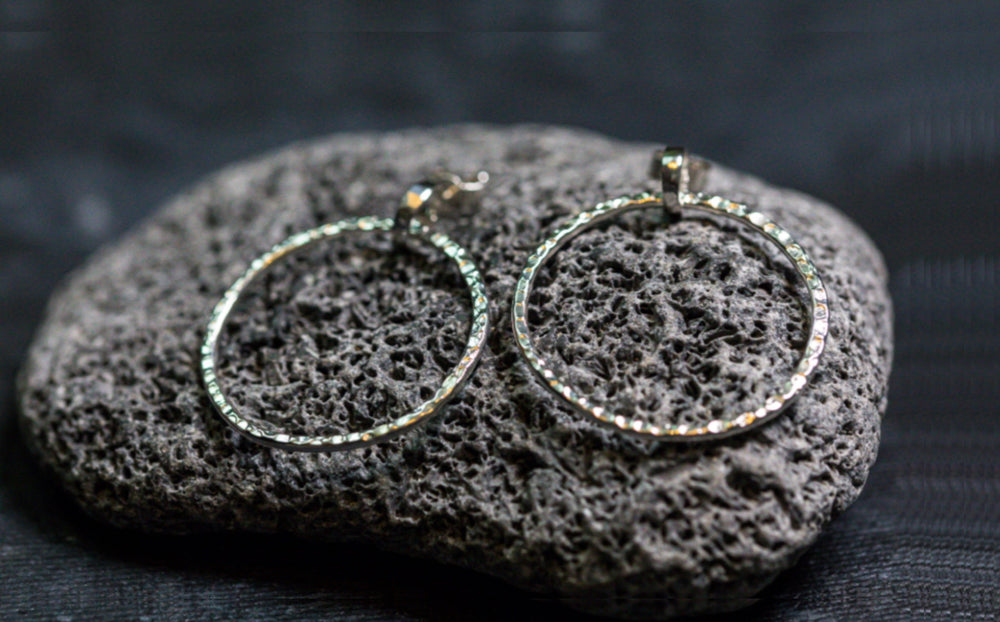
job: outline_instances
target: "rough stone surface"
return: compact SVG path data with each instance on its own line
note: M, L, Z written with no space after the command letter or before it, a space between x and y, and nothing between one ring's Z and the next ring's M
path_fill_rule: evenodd
M321 539L369 541L376 546L487 572L530 590L557 594L579 609L634 619L738 607L793 563L831 519L857 498L875 458L891 356L891 310L882 258L865 235L840 213L814 199L717 166L708 177L708 190L753 203L796 236L821 268L832 298L831 343L812 385L780 419L741 436L709 444L650 444L607 431L571 412L542 387L516 352L508 322L511 291L525 259L542 235L571 214L604 198L654 187L646 176L651 145L628 144L561 128L463 126L385 134L348 134L303 144L222 171L179 196L137 231L91 259L55 296L23 372L20 393L24 438L86 510L109 523L141 530L184 533L206 530L282 531ZM346 216L391 213L406 185L439 166L466 172L485 167L494 178L477 207L442 219L440 226L472 252L487 282L495 325L484 359L463 394L422 430L382 445L342 454L297 454L264 448L237 437L211 410L196 370L202 327L217 298L253 257L292 232ZM759 402L789 374L805 332L802 295L790 269L761 239L725 223L689 219L668 227L647 210L577 237L539 279L531 319L543 353L563 366L572 381L612 409L633 409L651 420L699 421ZM278 268L238 309L222 342L223 378L250 415L294 431L329 431L370 425L430 394L460 353L470 312L458 274L434 252L389 238L357 237L329 243Z

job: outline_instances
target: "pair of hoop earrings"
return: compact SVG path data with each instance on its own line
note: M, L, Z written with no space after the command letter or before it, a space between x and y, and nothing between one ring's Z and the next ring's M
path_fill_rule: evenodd
M801 392L816 368L825 345L829 327L828 295L812 261L790 234L761 213L739 203L700 192L707 163L687 156L683 148L668 147L654 156L654 171L662 182L662 193L647 192L610 199L582 212L551 234L529 257L516 286L512 311L512 324L519 350L545 386L581 413L604 425L640 438L663 440L708 440L743 432L774 418ZM433 229L441 206L455 202L465 194L481 190L489 176L482 172L470 182L446 172L411 187L404 195L395 219L368 217L343 220L293 235L253 261L224 295L211 314L201 352L203 380L215 409L231 427L255 442L287 450L316 451L347 450L387 440L414 428L436 414L467 381L481 357L490 326L487 295L480 272L466 251L446 235ZM596 224L626 212L659 207L676 221L688 209L732 218L762 235L788 257L809 292L809 337L791 378L757 409L714 420L702 426L674 425L653 425L623 413L611 413L559 378L533 346L527 319L527 310L536 276L546 262L573 237ZM355 232L391 232L417 239L440 250L456 264L465 281L472 304L472 323L462 357L429 400L387 423L365 430L326 436L297 435L267 431L244 417L224 393L217 375L218 343L224 324L246 288L282 258L324 240Z

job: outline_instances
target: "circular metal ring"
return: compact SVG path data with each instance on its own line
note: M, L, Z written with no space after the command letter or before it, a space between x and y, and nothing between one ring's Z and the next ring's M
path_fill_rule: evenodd
M529 258L516 286L512 311L513 329L521 352L546 386L578 410L593 417L602 424L639 437L669 440L704 440L724 437L744 431L772 419L785 408L802 389L817 366L829 333L829 304L826 290L813 262L790 234L761 213L750 209L745 205L717 196L683 193L679 197L681 206L732 218L761 233L789 258L809 291L811 305L808 340L792 376L783 386L780 392L767 398L759 408L727 418L714 419L703 426L675 425L654 425L626 415L612 413L593 403L575 388L562 381L535 349L532 343L527 320L527 307L535 279L540 269L561 247L578 234L597 223L625 212L639 209L664 207L663 194L643 193L638 195L618 197L598 204L592 209L581 213L556 231L537 248Z
M225 293L211 314L201 352L202 377L215 409L230 426L253 441L276 448L304 451L333 451L357 448L392 438L427 420L445 404L468 379L480 357L489 329L488 304L484 284L476 266L463 248L444 234L423 229L408 233L394 229L397 234L415 236L439 249L457 264L470 293L473 311L468 340L462 357L432 397L419 406L388 423L365 430L326 436L313 436L271 432L243 417L221 388L217 373L218 341L224 325L240 296L252 281L285 256L311 245L347 232L393 231L396 223L393 219L366 217L340 221L296 234L253 261L248 268Z

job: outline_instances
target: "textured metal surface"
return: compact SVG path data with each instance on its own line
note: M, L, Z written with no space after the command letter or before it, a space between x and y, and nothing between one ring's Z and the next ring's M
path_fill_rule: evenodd
M818 366L829 330L829 312L827 292L813 262L791 234L770 220L767 216L744 205L718 196L680 193L680 206L735 219L761 233L791 260L796 272L806 284L810 295L809 336L794 374L783 386L781 391L769 397L757 408L726 418L713 419L703 426L683 424L656 424L633 417L626 413L614 413L595 403L581 390L566 383L533 345L528 320L528 309L533 284L543 266L558 250L575 236L599 222L628 211L647 208L664 208L665 200L661 193L641 193L636 195L619 197L597 204L593 209L582 212L554 232L530 256L517 284L512 309L513 328L519 348L546 387L580 411L592 417L602 424L637 436L669 440L704 440L732 435L769 421L785 409L807 384L809 377Z
M396 226L396 220L374 217L338 221L293 235L254 261L226 292L211 314L201 352L202 377L215 409L229 425L251 440L273 447L304 451L324 451L347 450L390 439L426 421L448 402L471 374L480 358L489 329L488 304L482 277L464 249L445 235L419 226L410 227L404 235L415 236L433 245L454 261L468 286L473 310L473 318L465 351L460 360L432 397L412 410L386 423L369 429L333 435L316 436L269 431L243 416L236 405L228 398L217 374L218 343L227 319L246 288L276 262L290 254L322 241L352 232L392 231Z

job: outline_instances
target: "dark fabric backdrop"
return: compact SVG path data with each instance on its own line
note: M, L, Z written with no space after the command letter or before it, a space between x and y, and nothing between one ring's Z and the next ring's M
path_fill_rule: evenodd
M489 578L355 547L322 547L275 537L154 538L108 529L85 518L34 465L17 436L13 380L48 296L61 277L99 246L138 222L171 194L229 161L295 140L343 130L386 129L464 121L561 123L587 127L619 138L680 143L704 155L831 201L863 225L883 250L890 266L897 317L897 352L881 454L862 497L749 612L761 620L993 620L1000 614L1000 388L1000 330L998 326L1000 146L1000 40L969 30L998 25L988 3L719 3L691 6L676 16L661 3L511 0L418 8L409 3L173 3L174 8L151 9L146 3L15 0L0 4L0 324L0 618L21 618L451 620L543 619L566 613L558 604L521 594ZM308 34L303 31L385 27L463 31L445 34ZM485 29L612 29L616 32L508 34L473 33ZM271 28L265 35L222 29ZM664 29L642 31L667 17ZM953 34L913 33L948 28Z

